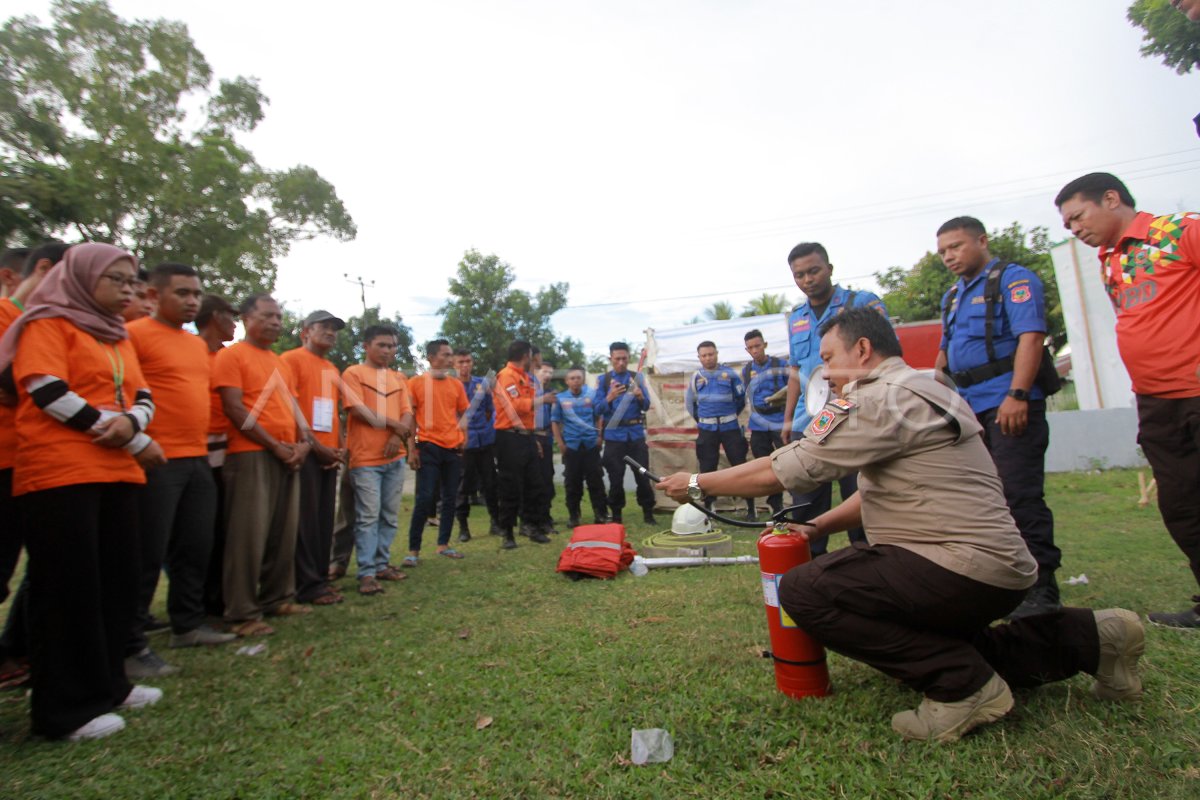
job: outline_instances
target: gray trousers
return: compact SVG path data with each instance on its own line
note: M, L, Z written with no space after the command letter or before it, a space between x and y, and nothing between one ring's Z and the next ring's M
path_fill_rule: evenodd
M299 478L271 454L264 451L228 454L222 471L225 484L225 508L226 538L224 560L223 590L225 601L225 622L236 623L258 619L293 599L295 592L295 554L299 516Z

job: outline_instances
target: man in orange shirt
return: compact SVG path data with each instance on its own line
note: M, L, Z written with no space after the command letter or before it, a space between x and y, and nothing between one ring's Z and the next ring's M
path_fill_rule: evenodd
M403 374L391 368L398 347L399 333L389 325L369 326L364 333L364 363L347 368L343 375L344 402L347 408L347 448L349 452L349 470L347 478L353 485L354 510L350 513L353 519L354 547L357 554L357 574L359 594L374 595L383 592L378 580L401 580L407 576L390 566L390 547L398 529L398 515L404 478L405 440L412 434L413 418L407 382Z
M264 614L276 616L309 613L311 609L293 602L295 590L295 551L299 509L298 472L311 449L296 418L295 381L288 366L269 349L281 333L282 317L278 303L268 295L252 295L238 307L245 331L245 339L219 352L213 365L212 386L221 393L223 410L230 422L228 455L224 466L226 541L223 588L226 606L225 619L239 636L264 636L275 631L261 620Z
M126 671L130 678L158 677L179 671L161 659L150 646L144 627L164 565L169 576L167 607L172 629L170 648L223 644L236 638L204 624L203 587L210 554L216 505L216 489L207 459L210 366L207 348L202 340L181 327L195 319L203 294L198 274L191 266L166 262L153 268L147 288L156 305L154 314L128 323L126 327L157 405L157 413L147 432L162 446L168 464L147 473L147 485L138 498L141 521L141 577L139 585L138 613L127 650Z
M220 392L211 388L208 436L208 460L217 490L217 499L211 553L205 581L204 602L206 613L217 618L223 616L224 604L222 583L225 540L224 513L224 484L222 471L228 446L228 420L224 413ZM200 309L194 321L199 335L208 348L210 369L218 353L234 338L238 316L237 311L224 298L214 295L206 295L201 302Z
M1054 199L1066 228L1084 243L1100 249L1101 276L1117 314L1116 331L1118 349L1130 375L1137 400L1139 442L1157 482L1159 508L1168 531L1188 559L1195 580L1200 584L1200 337L1196 336L1200 310L1200 213L1181 213L1159 216L1137 211L1132 195L1119 179L1108 173L1090 173L1068 183ZM1195 606L1181 612L1158 612L1147 615L1150 622L1177 628L1200 628L1200 597L1191 598Z
M345 459L339 420L339 371L324 357L336 345L338 332L345 328L345 322L327 311L317 310L308 315L303 322L301 347L282 353L281 358L291 369L296 381L300 409L308 424L308 441L312 448L300 470L300 516L296 552L296 598L298 602L319 605L332 605L342 602L342 597L329 583L328 578L334 519L338 467Z
M425 348L430 370L409 381L409 391L416 423L416 443L409 453L409 465L417 471L416 498L409 533L409 555L402 561L402 566L417 566L423 531L434 508L434 495L440 485L442 506L438 529L437 554L451 558L463 558L462 554L449 546L454 520L453 512L462 470L462 452L465 442L466 413L469 404L462 382L447 375L452 366L452 349L445 339L428 342Z
M498 477L499 522L503 538L502 549L512 549L517 546L513 534L519 509L530 511L540 507L542 484L537 444L533 435L535 427L535 406L553 402L555 394L537 395L530 371L532 347L529 342L518 340L510 344L507 355L508 363L497 375L493 397L496 419L496 450ZM530 518L523 521L530 524L529 538L536 543L548 543L551 539L539 528L534 526L536 520Z
M0 256L0 298L11 297L21 282L24 268L30 253L29 248L19 247L5 249Z
M149 287L149 274L144 268L139 268L134 286L134 299L121 314L127 323L153 315L155 304L151 297Z
M16 568L23 544L23 538L12 496L12 478L16 446L15 407L0 402L0 519L5 521L0 527L0 604L7 598L9 582ZM17 266L10 255L24 248L9 250L0 261L4 266L0 271L0 278L7 295L0 302L0 336L4 333L12 322L24 311L24 302L38 285L49 268L60 261L69 246L60 242L48 242L28 252L24 264ZM0 683L20 678L28 672L23 663L28 657L28 572L20 584L10 605L7 620L0 638ZM15 268L17 281L15 285L2 273Z

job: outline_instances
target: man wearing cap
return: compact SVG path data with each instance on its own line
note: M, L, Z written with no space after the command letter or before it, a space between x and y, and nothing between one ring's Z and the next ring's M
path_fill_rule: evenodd
M700 473L717 470L722 446L731 466L745 463L748 447L738 416L746 403L744 385L734 369L718 364L718 351L713 341L703 341L698 345L697 352L701 367L692 376L685 391L685 407L696 422L699 430L695 448ZM748 515L753 518L755 511L753 499L747 501ZM706 505L711 508L715 498L706 498Z
M1134 700L1143 693L1136 662L1144 650L1144 630L1136 614L1123 609L1064 608L997 626L992 623L1015 609L1036 579L1037 566L1011 517L992 460L981 438L981 424L953 389L907 366L900 357L900 344L888 321L871 310L854 308L823 322L819 348L828 379L838 393L812 420L801 439L762 459L715 473L669 475L658 487L676 500L694 500L707 494L757 496L784 488L800 492L853 471L861 471L861 489L836 508L790 528L810 540L866 522L871 544L851 547L795 567L777 580L778 609L829 649L866 664L924 695L917 709L894 714L891 727L905 739L955 741L974 727L998 720L1014 707L1010 686L1032 687L1083 672L1095 676L1091 694L1103 700Z
M329 583L328 578L336 498L337 470L345 459L339 416L339 393L340 375L337 368L324 357L336 345L338 333L345 327L345 321L324 310L316 310L305 318L301 332L302 346L283 353L280 359L290 367L295 377L299 408L308 426L307 439L312 447L300 470L300 509L296 551L296 598L298 602L319 605L331 605L341 602L341 596Z

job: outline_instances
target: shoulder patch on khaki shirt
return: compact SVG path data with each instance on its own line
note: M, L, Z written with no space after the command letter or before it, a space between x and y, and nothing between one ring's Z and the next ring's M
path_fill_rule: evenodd
M849 408L842 405L831 402L813 418L806 431L805 436L819 444L840 424L848 417L850 408L854 407L854 403L848 403Z

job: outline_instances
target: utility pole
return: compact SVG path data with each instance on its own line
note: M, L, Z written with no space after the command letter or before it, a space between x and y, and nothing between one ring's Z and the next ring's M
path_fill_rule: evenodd
M348 273L343 273L345 279L349 283L360 286L360 297L363 308L364 317L367 311L367 306L365 298L365 290L368 286L374 289L375 285L375 280L365 281L362 276L358 276L352 279Z

